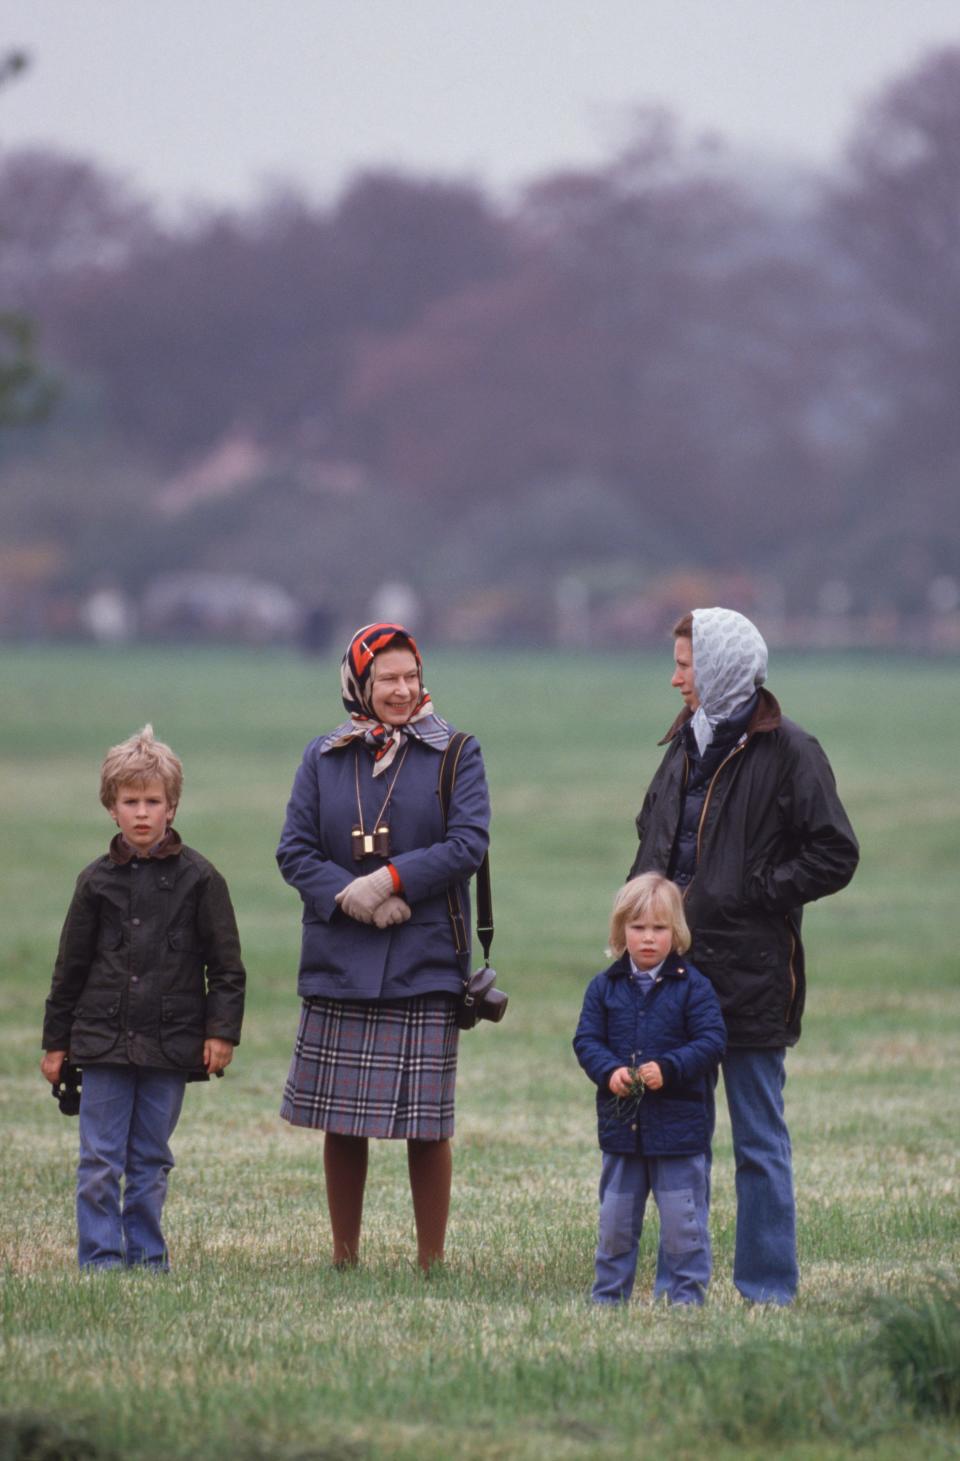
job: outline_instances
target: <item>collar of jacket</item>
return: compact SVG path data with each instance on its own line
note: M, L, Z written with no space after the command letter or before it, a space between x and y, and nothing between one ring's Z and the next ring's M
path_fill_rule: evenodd
M150 860L160 860L179 855L182 849L182 840L176 830L171 827L166 832L160 842L149 855ZM110 842L108 853L110 860L117 865L124 865L137 858L143 861L147 859L126 843L121 834L117 833Z
M664 960L655 983L664 977L682 978L686 976L687 966L684 957L676 953L670 953ZM629 976L631 972L630 959L629 954L625 951L615 963L609 967L606 972L609 977L618 977Z
M754 734L770 732L779 729L782 719L781 708L775 696L764 687L759 687L757 694L757 705L746 732L747 738L751 738ZM685 706L658 745L664 745L670 742L693 716L693 712L689 707Z
M436 714L432 714L398 728L408 733L411 738L438 752L445 750L453 735L453 727ZM317 747L320 755L349 746L353 742L363 744L368 726L359 726L353 719L342 723L333 730L320 738ZM377 723L371 719L367 724L372 727Z

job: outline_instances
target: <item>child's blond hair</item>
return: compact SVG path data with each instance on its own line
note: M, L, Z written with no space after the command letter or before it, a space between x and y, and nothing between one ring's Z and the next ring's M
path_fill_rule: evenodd
M101 766L100 801L110 811L116 804L120 789L125 786L141 787L157 779L163 784L165 795L171 810L176 810L182 793L183 771L181 762L168 745L155 739L152 725L148 723L138 732L109 750Z
M676 885L662 875L650 872L632 879L619 890L614 899L609 932L609 954L619 957L626 951L625 931L627 924L649 915L669 925L672 931L672 948L674 952L685 953L691 945L691 935L685 917L681 895Z

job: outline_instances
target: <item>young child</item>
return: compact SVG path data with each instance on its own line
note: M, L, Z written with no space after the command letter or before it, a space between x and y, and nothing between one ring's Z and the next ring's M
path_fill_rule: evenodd
M168 1174L174 1163L168 1142L179 1117L186 1082L222 1073L239 1042L244 1000L245 974L233 909L224 879L202 855L184 845L172 825L182 790L182 763L149 727L109 751L101 768L100 799L119 828L106 854L81 871L63 929L44 1020L42 1074L56 1086L66 1057L83 1068L79 1123L80 1151L77 1178L78 1255L80 1267L170 1266L161 1224Z
M718 1001L709 981L682 957L691 944L678 887L658 874L647 873L628 882L615 897L610 928L610 951L618 960L592 980L586 993L573 1045L579 1061L597 1087L598 1134L602 1153L599 1232L592 1299L599 1303L627 1302L632 1292L646 1200L651 1189L658 1206L666 1274L658 1279L655 1297L665 1294L672 1304L702 1304L711 1271L710 1240L704 1219L709 1141L708 1091L725 1048L726 1032Z

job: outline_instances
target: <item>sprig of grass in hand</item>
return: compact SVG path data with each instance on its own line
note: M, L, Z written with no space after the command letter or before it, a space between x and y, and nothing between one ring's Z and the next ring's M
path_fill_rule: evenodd
M607 1108L610 1119L625 1122L635 1117L647 1086L637 1066L628 1067L629 1083L627 1094L619 1096L611 1094L607 1103Z

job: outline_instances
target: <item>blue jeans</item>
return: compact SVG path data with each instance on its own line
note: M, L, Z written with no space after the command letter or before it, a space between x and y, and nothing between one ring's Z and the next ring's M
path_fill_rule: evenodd
M667 1278L662 1290L673 1304L702 1304L711 1271L711 1252L706 1220L706 1160L704 1154L655 1158L604 1153L601 1176L599 1234L592 1299L600 1303L626 1302L632 1293L647 1196L652 1189L660 1214L662 1255Z
M187 1077L179 1072L133 1066L85 1066L79 1117L80 1151L77 1174L78 1259L81 1267L146 1266L165 1269L170 1265L160 1224L168 1174L175 1163L168 1143L180 1115ZM124 1183L121 1204L121 1177Z
M791 1144L784 1114L785 1049L736 1047L727 1049L721 1064L733 1139L737 1208L733 1282L746 1301L787 1305L797 1296L798 1272ZM669 1272L662 1254L658 1262L656 1293L669 1292ZM708 1151L704 1222L709 1208L711 1155ZM709 1110L711 1131L714 1112Z

